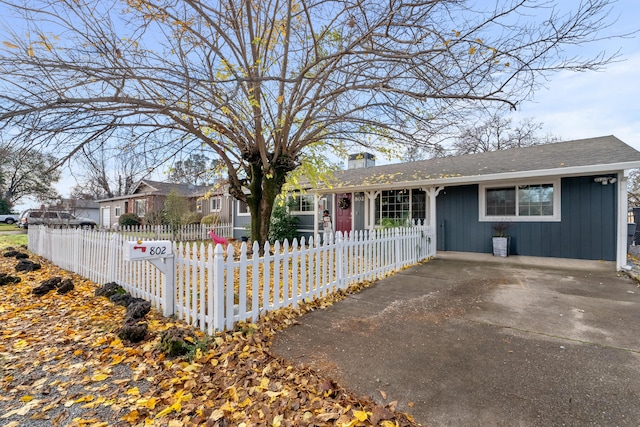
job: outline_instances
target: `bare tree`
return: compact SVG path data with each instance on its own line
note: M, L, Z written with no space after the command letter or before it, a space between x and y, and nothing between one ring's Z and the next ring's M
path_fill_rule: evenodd
M640 170L634 168L629 174L627 188L628 202L629 208L635 208L640 207Z
M80 187L77 192L95 199L110 198L130 194L141 180L149 176L153 172L155 162L152 153L146 153L138 150L135 143L120 140L118 144L113 144L113 138L109 141L92 141L80 147L74 159L72 173L78 182Z
M0 159L0 175L4 178L0 184L0 199L5 199L10 207L17 204L25 197L31 197L42 202L49 202L60 197L53 186L60 178L60 173L55 170L51 170L57 161L55 157L41 153L33 149L3 147Z
M549 133L541 136L539 132L543 127L542 122L537 122L532 118L526 118L514 125L511 118L504 117L498 113L493 113L490 117L479 124L475 126L470 126L462 128L459 135L454 141L452 147L453 153L457 155L501 150L519 147L523 147L558 141L559 138Z
M616 55L579 58L564 53L574 45L597 41L609 27L610 0L583 0L572 10L562 11L555 1L503 0L489 4L456 0L403 1L289 0L283 2L172 0L81 1L69 0L0 0L2 17L12 20L12 29L5 28L0 47L0 129L11 130L32 144L55 145L61 156L73 156L86 144L115 128L129 128L147 136L140 141L144 151L161 153L165 159L194 144L208 146L228 171L229 192L250 207L252 238L266 242L274 201L289 174L299 166L309 147L321 144L342 154L355 146L382 147L389 143L426 144L425 132L464 116L465 110L479 103L505 103L513 107L531 94L540 80L559 70L588 70L600 68Z

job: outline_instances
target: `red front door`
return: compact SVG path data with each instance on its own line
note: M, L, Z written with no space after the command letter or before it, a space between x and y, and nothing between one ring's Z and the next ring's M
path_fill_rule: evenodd
M336 231L345 232L350 232L352 229L352 199L351 194L339 194L336 198Z

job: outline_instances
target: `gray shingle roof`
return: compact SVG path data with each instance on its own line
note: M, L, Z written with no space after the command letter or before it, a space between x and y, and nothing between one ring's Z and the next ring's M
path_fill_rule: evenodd
M212 186L197 186L190 184L180 184L148 180L144 179L139 183L138 188L143 184L157 191L143 191L139 194L144 194L148 193L162 195L168 195L173 189L183 196L197 196L202 195L208 191Z
M592 138L554 143L506 150L433 159L420 161L377 166L368 168L347 170L335 173L333 179L327 182L328 186L317 189L321 192L327 192L328 188L334 189L345 189L387 187L405 183L409 186L435 184L460 183L505 178L517 174L525 174L532 177L556 174L575 174L584 169L597 173L613 172L618 170L640 167L640 153L614 136Z

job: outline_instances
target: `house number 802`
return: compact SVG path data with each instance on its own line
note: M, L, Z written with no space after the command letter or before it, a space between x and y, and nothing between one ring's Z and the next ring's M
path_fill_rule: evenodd
M152 255L162 255L166 254L167 250L167 247L150 247L149 250L149 254Z

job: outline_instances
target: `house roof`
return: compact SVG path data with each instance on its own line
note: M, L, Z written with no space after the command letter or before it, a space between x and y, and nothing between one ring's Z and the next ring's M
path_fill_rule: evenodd
M134 198L138 196L154 195L167 196L174 188L181 196L188 197L199 197L205 195L211 188L211 186L197 186L190 184L179 184L148 180L142 180L134 188L132 194L125 195L116 197L98 200L99 203L116 200L124 200Z
M438 185L460 185L487 181L550 176L610 173L640 167L640 153L614 136L603 136L594 138L584 139L497 151L440 158L411 162L340 171L333 174L333 179L326 180L325 185L315 190L320 193L336 192L336 189L353 190L367 190Z
M77 209L99 209L99 204L94 200L78 199L62 198L62 205L69 207L73 207Z
M174 190L183 196L201 196L209 190L210 186L196 186L192 184L176 183L172 183L148 180L142 180L136 187L133 192L133 194L150 194L167 195ZM149 190L144 189L145 185Z

